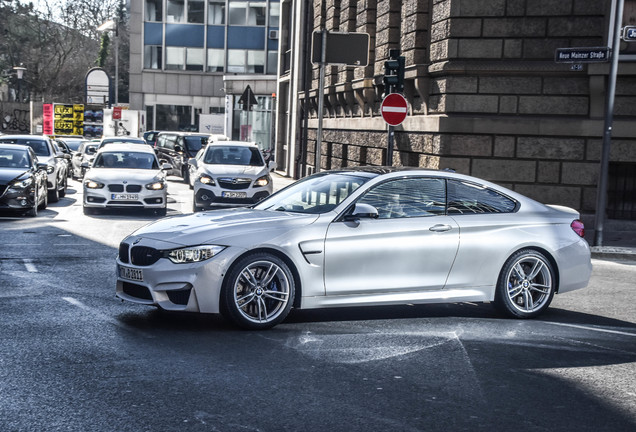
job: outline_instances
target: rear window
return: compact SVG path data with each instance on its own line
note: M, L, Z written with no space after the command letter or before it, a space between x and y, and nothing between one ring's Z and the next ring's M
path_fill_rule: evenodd
M32 148L34 152L37 156L49 156L51 155L49 147L47 144L47 142L41 139L21 138L2 137L0 140L1 143L9 143L13 144L26 145Z
M478 184L453 180L447 181L447 213L450 215L471 214L492 213L510 213L515 211L517 207L517 202L506 196L496 191Z
M187 136L184 138L187 149L194 153L198 152L203 146L207 144L208 138L207 136Z

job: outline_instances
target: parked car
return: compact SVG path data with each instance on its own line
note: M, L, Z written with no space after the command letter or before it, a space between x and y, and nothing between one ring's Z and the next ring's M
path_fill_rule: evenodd
M47 174L48 202L55 202L66 195L68 165L66 161L70 156L64 154L53 140L46 136L28 135L5 135L0 138L0 143L9 143L30 146L38 158L38 161L47 164Z
M60 151L66 155L65 158L67 165L67 176L70 177L72 176L72 160L73 152L67 144L63 141L59 139L55 139L54 142Z
M83 184L84 196L83 208L85 214L91 214L96 210L110 208L128 208L151 209L160 215L165 215L167 211L167 193L166 172L172 168L169 164L160 165L153 149L144 143L143 145L135 144L110 144L98 151L92 165L85 175ZM88 163L84 162L82 166L88 169Z
M317 173L293 184L249 208L218 210L163 219L139 229L121 241L118 254L116 295L121 299L173 311L220 313L236 325L250 329L266 329L283 321L292 307L300 309L418 303L493 302L498 311L513 318L533 318L545 311L555 295L586 287L592 271L590 249L584 238L584 227L576 211L560 206L545 205L492 183L454 172L387 167L361 167Z
M77 137L67 137L61 136L63 137L56 137L57 140L60 141L64 142L73 153L77 151L82 143L90 140L87 139L83 137L75 138Z
M155 150L160 161L171 164L173 169L167 174L182 177L186 183L190 182L187 161L195 156L208 142L211 134L207 134L188 132L160 132L157 136Z
M259 149L255 143L232 141L221 141L213 144L209 144L199 157L190 159L189 164L195 168L193 184L194 193L193 204L193 212L212 207L230 207L251 205L256 203L270 195L273 189L272 179L269 173L276 167L275 163L266 164Z
M82 165L86 162L90 168L98 148L99 142L95 141L83 141L80 145L77 151L73 155L71 162L72 162L72 177L82 179L84 176L87 169Z
M5 144L0 144L0 209L18 211L33 217L37 216L38 210L46 208L48 202L46 164L38 162L37 157L31 148L23 145Z
M133 144L147 144L145 140L141 138L129 136L115 136L113 137L104 137L99 141L98 149L102 148L108 144L124 144L128 143Z

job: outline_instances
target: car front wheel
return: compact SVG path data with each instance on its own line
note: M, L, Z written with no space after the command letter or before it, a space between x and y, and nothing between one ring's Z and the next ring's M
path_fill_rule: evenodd
M271 328L285 319L293 304L295 288L294 278L287 264L280 258L269 253L258 253L241 258L232 268L224 280L221 296L221 311L225 318L245 329L258 330Z
M532 318L542 313L551 304L555 291L555 274L551 263L543 254L534 250L526 249L517 252L510 257L503 267L499 277L495 299L495 307L504 314L517 318Z

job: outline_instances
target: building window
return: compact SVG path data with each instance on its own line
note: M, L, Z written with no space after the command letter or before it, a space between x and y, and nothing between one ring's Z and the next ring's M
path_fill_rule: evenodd
M272 3L274 2L270 3L269 16L269 26L272 27L279 27L280 7L280 3Z
M246 61L245 56L246 50L236 50L228 49L227 71L234 73L244 73L245 69Z
M184 0L167 0L167 17L166 21L169 23L176 23L185 22L185 13Z
M146 0L145 7L145 21L156 22L161 22L163 19L163 0Z
M207 70L209 72L224 72L224 57L225 51L222 49L208 49Z
M265 52L260 50L247 50L247 68L246 72L251 73L264 73L265 59Z
M210 0L208 6L208 25L225 25L225 0Z
M186 48L186 60L185 64L186 66L186 70L197 71L203 71L204 61L204 48Z
M191 129L192 119L192 106L162 105L156 105L155 109L156 115L156 120L155 127L164 130L174 130L185 131Z
M162 47L158 46L146 45L144 48L144 69L162 69Z
M278 51L273 51L271 50L267 52L267 74L272 75L276 75L278 70Z
M188 0L188 4L187 8L188 12L187 17L187 22L192 23L203 24L205 16L204 10L205 6L204 0Z
M264 26L266 23L266 1L238 1L230 0L229 5L229 25L254 26Z
M184 61L185 47L166 47L166 59L165 70L184 70Z
M265 55L264 51L258 50L236 50L228 49L228 60L227 71L237 73L264 73L265 65Z

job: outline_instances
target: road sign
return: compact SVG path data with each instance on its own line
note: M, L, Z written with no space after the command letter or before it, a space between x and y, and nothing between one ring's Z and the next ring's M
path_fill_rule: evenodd
M587 63L608 62L610 57L610 51L609 47L579 47L575 48L557 48L555 52L555 62L560 63Z
M241 104L243 111L250 111L254 105L257 105L258 103L250 86L248 84L245 90L239 99L238 103Z
M369 45L370 37L368 33L327 32L326 45L325 63L330 64L339 64L353 66L368 66ZM322 31L314 31L312 37L312 64L321 64L322 44Z
M636 26L625 26L623 29L622 38L624 41L629 42L636 42Z
M396 126L402 123L405 119L407 115L407 101L400 93L392 93L385 97L382 102L380 111L385 122L391 126Z

